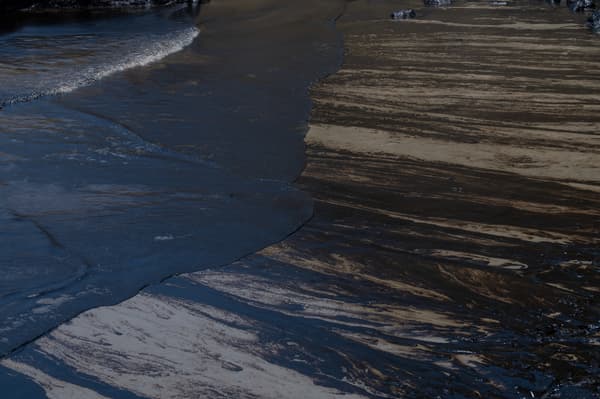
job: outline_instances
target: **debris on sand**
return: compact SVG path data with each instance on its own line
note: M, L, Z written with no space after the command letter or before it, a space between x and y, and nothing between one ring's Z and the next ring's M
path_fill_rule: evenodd
M391 19L396 20L411 19L416 17L416 12L412 9L404 9L406 10L401 10L393 12L390 15Z

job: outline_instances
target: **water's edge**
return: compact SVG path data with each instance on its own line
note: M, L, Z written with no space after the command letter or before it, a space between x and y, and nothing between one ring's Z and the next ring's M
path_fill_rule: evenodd
M2 347L3 357L18 351L28 344L47 334L58 326L67 322L79 314L91 308L111 306L135 295L148 286L162 282L177 274L196 270L206 267L219 267L225 265L283 239L291 234L290 228L295 231L312 217L312 201L307 195L291 188L290 184L300 175L304 166L304 158L300 159L294 155L295 161L290 163L292 167L282 171L275 170L273 174L268 169L268 164L253 171L247 168L248 162L252 161L251 153L249 158L240 165L234 165L230 169L234 176L241 174L244 179L251 178L265 187L259 189L268 197L275 200L282 212L275 216L261 215L260 212L250 211L256 214L253 228L263 229L262 225L266 218L275 218L275 224L271 224L271 233L261 232L254 243L243 243L240 248L234 251L228 250L224 258L220 255L210 255L207 261L199 265L192 265L178 266L178 270L173 273L160 272L160 268L150 274L150 281L134 289L122 287L118 290L118 294L113 293L109 295L95 297L92 302L87 298L87 304L98 301L91 307L84 302L61 304L57 298L54 304L52 299L44 298L45 307L49 302L54 308L47 310L43 316L45 321L38 319L34 321L37 329L41 325L47 324L48 327L34 334L29 333L26 328L21 327L21 333L17 334L18 344L3 342ZM94 117L99 116L103 119L112 114L121 115L109 108L101 109L105 103L111 103L110 96L121 96L123 78L133 74L126 71L120 72L116 75L89 85L74 92L61 95L55 98L36 100L44 113L47 105L52 109L56 104L65 109L83 113ZM295 143L296 149L303 153L304 149L303 139L307 129L308 117L310 110L310 99L308 93L309 86L320 78L324 77L334 72L341 64L343 49L340 38L337 33L333 37L337 37L335 46L331 46L326 50L330 55L324 58L328 60L318 68L320 72L313 69L314 77L307 76L305 70L299 81L309 78L301 84L295 83L293 88L287 96L296 98L289 104L297 110L297 104L305 103L301 108L302 114L299 125L286 127L289 131L284 133L296 132L291 143ZM65 247L74 248L74 254L86 253L87 249L83 242L85 238L76 238L82 242L73 244L73 238L68 229L63 231L59 231L53 239L61 246L66 242ZM162 68L168 68L174 62L179 65L180 57L190 57L189 52L194 51L201 52L199 48L186 49L182 54L175 54L160 63ZM42 218L40 223L38 216L31 219L41 231L47 231L45 225L55 226L54 221ZM291 121L289 114L282 118L280 114L273 123L273 130L280 128ZM186 164L190 162L189 155L177 151L177 155L186 155L181 159L176 159L172 162ZM105 101L99 101L97 96L98 86L102 87L102 95L109 95ZM47 292L49 297L61 298L66 292L60 290L56 293ZM187 250L183 250L180 260L191 259L192 253ZM139 134L145 134L143 126L134 126L132 132ZM150 74L154 73L156 66L151 64L144 68L136 68L136 70L147 69ZM208 165L208 169L214 169L208 164L204 163L202 156L193 155L191 160L197 159L203 162L199 165ZM20 211L13 213L23 220L27 220L26 212ZM11 113L20 106L16 104L1 112ZM156 143L156 137L141 137L145 142ZM327 22L328 28L334 30L335 17ZM289 213L289 209L295 209L292 218L288 220L289 216L282 217L285 213ZM129 119L123 126L129 128L129 124L135 124L135 118ZM286 154L278 154L276 160L286 160ZM262 131L269 123L268 119L258 128ZM175 148L172 143L163 143L166 149ZM236 240L244 240L251 236L245 233ZM55 314L69 315L65 318L56 319ZM196 41L196 46L205 39L201 35ZM258 187L250 185L247 189L253 192ZM192 108L181 107L182 114ZM212 25L202 23L209 31ZM182 65L176 68L183 68L187 73L188 67ZM152 263L161 262L164 257L160 257ZM220 156L224 159L229 155L225 152ZM227 115L230 111L225 109L222 115ZM160 134L160 127L156 127L156 134ZM65 294L76 296L79 292L70 293ZM167 252L166 257L172 256L173 252ZM225 88L224 98L227 98L227 88ZM216 125L218 121L211 121L211 125ZM116 88L116 93L112 94L113 86ZM284 75L283 79L293 79ZM33 298L37 300L41 297L37 295ZM233 177L233 181L237 181L238 177ZM144 112L140 111L140 115L145 116ZM235 242L235 237L228 242ZM219 159L216 164L222 165ZM258 199L258 204L264 200ZM220 97L218 101L224 101ZM189 173L195 173L191 169ZM92 266L95 262L89 262ZM217 75L222 74L220 70ZM212 78L208 76L207 81ZM293 117L298 118L300 114ZM285 92L282 98L286 97ZM93 254L92 258L98 255ZM87 274L83 279L88 278ZM234 72L239 74L239 70ZM54 226L49 229L54 230Z

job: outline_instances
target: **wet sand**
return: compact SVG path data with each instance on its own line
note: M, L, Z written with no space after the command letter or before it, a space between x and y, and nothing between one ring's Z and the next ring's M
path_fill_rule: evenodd
M423 9L416 2L418 20L394 22L385 19L396 2L351 2L337 26L345 35L346 56L342 69L312 88L314 104L307 144L307 165L296 186L314 196L314 218L288 239L228 266L179 276L149 287L122 304L88 311L2 362L3 366L28 376L42 386L49 398L160 398L225 397L248 398L409 397L472 398L592 398L600 396L600 314L599 310L600 156L600 72L594 67L599 54L598 37L590 35L568 11L533 2L498 9L483 3L458 3L449 9Z

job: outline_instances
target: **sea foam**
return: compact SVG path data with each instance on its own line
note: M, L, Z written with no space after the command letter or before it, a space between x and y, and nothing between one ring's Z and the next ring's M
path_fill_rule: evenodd
M41 97L68 93L82 87L88 86L100 80L116 73L139 67L145 66L159 61L172 54L180 51L191 44L199 34L199 30L193 26L185 29L167 33L159 37L148 39L147 43L139 47L131 49L120 58L112 59L97 64L84 67L79 71L66 70L63 77L51 77L47 79L40 79L40 85L44 86L26 94L22 94L0 101L0 106L32 101Z

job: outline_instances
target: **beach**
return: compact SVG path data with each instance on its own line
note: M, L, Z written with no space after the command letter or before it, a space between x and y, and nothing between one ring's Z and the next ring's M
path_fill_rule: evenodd
M585 29L582 17L542 2L512 2L507 6L458 1L446 8L427 8L419 2L357 1L344 4L321 2L322 9L302 15L300 5L291 14L298 43L326 39L326 63L306 74L306 64L292 57L284 75L310 76L296 81L300 92L312 82L309 102L301 98L287 109L310 109L308 131L298 123L290 145L270 140L292 118L264 127L266 137L242 143L213 157L237 174L262 180L293 181L294 198L299 195L302 212L278 226L277 232L242 248L265 247L258 252L152 283L127 300L87 310L23 346L0 361L4 375L18 374L15 392L29 398L299 398L599 398L600 290L600 71L596 67L600 39ZM290 31L281 8L269 17L270 3L251 2L245 10L234 0L207 10L205 47L209 53L238 57L243 47L254 55L269 36ZM326 15L343 37L343 64L337 64L337 33L300 27L316 15ZM210 19L235 14L246 22L247 31L211 30ZM279 82L247 71L253 64L243 63L243 75L276 92ZM398 8L415 8L417 19L391 22L389 12ZM260 145L269 160L256 163L247 148ZM297 210L297 203L286 198L277 204ZM272 168L289 158L289 169ZM252 36L257 23L266 29ZM261 220L251 222L260 232Z
M1 327L0 354L5 355L86 310L122 302L144 287L174 275L227 264L282 239L312 217L312 198L291 185L304 166L304 136L310 111L308 85L340 65L339 37L332 22L342 9L339 2L316 6L306 15L261 1L251 8L237 7L237 3L195 4L113 15L66 14L64 20L33 22L0 37L3 57L0 124L2 131L0 138L0 221L3 226L0 255L4 273L0 277L0 309ZM276 33L285 28L285 34L272 35L260 28L270 20Z

